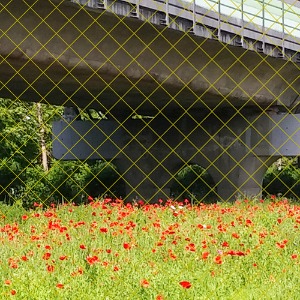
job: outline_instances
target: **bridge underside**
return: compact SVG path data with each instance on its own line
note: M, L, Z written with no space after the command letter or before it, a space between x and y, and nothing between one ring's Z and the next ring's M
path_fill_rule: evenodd
M265 107L276 105L288 108L295 103L300 91L300 68L294 62L268 56L238 47L220 43L219 41L200 37L128 17L121 17L107 12L88 10L64 1L4 1L1 12L0 61L0 96L28 101L40 101L67 106L94 107L103 110L109 110L113 113L130 113L135 110L139 113L154 113L159 110L172 111L181 107L185 109L196 109L206 107Z

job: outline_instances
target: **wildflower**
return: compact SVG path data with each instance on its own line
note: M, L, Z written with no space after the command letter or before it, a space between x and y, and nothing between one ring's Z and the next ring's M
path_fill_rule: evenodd
M149 287L149 281L148 281L145 279L143 279L143 281L142 279L140 283L142 287Z
M83 269L80 267L78 267L77 270L71 273L71 276L82 275L83 273Z
M226 241L225 240L222 244L223 247L229 247L229 243Z
M57 283L56 286L57 288L62 289L64 288L64 284L60 283Z
M51 253L47 252L45 253L44 254L42 258L45 260L47 260L51 257Z
M209 255L209 252L203 252L202 255L202 259L207 259Z
M129 250L131 247L132 246L128 243L123 243L123 245L124 249Z
M138 203L139 206L143 206L145 204L143 200L139 200Z
M194 243L191 243L184 248L188 251L195 252L196 251L196 247Z
M83 250L87 248L86 247L84 244L82 244L79 246L81 250L82 248Z
M51 273L54 272L54 266L52 265L47 265L47 269L46 267L47 271L47 272Z
M239 234L235 233L232 233L232 237L238 239L240 237Z
M86 258L86 259L89 264L92 265L96 263L97 262L99 262L99 258L96 256L91 256L93 257L89 256Z
M16 295L16 289L15 291L14 289L10 291L11 295Z
M286 240L284 240L281 242L276 242L276 246L281 249L285 248L285 247L288 242L288 240L284 239Z
M28 216L27 215L23 215L22 218L22 220L27 220L28 218Z
M220 255L218 255L214 258L214 262L217 264L222 264L223 263L222 258Z
M250 219L246 219L246 226L249 227L255 225L253 223Z
M89 201L93 201L95 199L93 197L89 195L87 199Z
M183 287L183 288L188 289L192 286L190 282L188 281L182 281L178 283Z
M204 229L204 225L200 224L199 224L196 226L200 229ZM206 226L205 225L205 227L206 227Z
M59 257L60 260L64 260L68 258L67 257L66 255L63 255Z
M292 254L291 257L293 259L297 259L298 257L298 255L296 254Z
M3 282L7 285L11 285L12 284L11 280L8 280L8 279Z

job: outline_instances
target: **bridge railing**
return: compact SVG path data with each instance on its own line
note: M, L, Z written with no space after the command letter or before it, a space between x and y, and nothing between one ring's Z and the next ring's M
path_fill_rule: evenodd
M203 1L197 0L188 1L176 0L71 0L71 2L87 6L93 9L104 9L120 15L124 15L150 21L152 23L160 25L164 25L174 29L185 31L189 31L194 34L210 38L217 38L224 42L229 42L237 46L241 46L263 52L278 57L284 56L286 48L296 53L299 51L300 37L300 25L299 21L300 13L300 5L298 2L278 0L207 0ZM227 33L237 35L233 37L228 37ZM120 3L128 7L124 9ZM266 45L272 45L268 50ZM289 56L295 56L294 53ZM243 42L248 39L247 43Z
M266 31L270 29L286 34L289 34L300 38L299 18L300 14L299 4L297 2L291 3L287 3L286 1L270 0L227 0L215 1L209 0L203 1L195 0L196 5L216 12L220 15L224 15L239 19L246 23L251 23L263 27Z

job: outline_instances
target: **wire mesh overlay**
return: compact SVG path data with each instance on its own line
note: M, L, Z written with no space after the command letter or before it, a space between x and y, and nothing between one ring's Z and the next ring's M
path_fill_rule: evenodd
M1 55L0 74L4 116L11 121L2 125L1 139L4 145L1 166L3 171L2 194L5 199L50 202L56 199L67 201L86 199L87 195L121 197L154 201L160 198L189 198L194 201L211 200L229 200L240 194L256 195L261 193L262 179L268 167L281 156L296 156L299 152L298 126L299 76L299 6L297 2L269 1L191 1L45 1L7 1L0 3L1 24L0 47ZM292 195L296 195L297 182L287 183L278 176L269 177L266 188L279 183ZM49 141L53 121L53 144Z

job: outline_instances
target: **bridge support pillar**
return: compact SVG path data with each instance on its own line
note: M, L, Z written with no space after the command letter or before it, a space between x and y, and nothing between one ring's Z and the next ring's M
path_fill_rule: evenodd
M176 175L181 168L189 164L198 164L207 170L215 182L213 189L216 194L216 200L222 201L233 200L237 195L256 196L261 196L262 181L266 170L276 159L282 156L291 156L300 154L299 115L286 115L250 114L245 112L233 113L208 114L196 112L192 115L188 114L178 116L161 114L152 119L100 120L96 123L84 121L73 121L71 125L65 120L57 122L53 127L56 140L53 145L55 157L65 159L84 159L88 158L113 159L119 169L126 186L126 197L129 201L135 199L144 199L148 201L154 201L160 198L166 198L170 196L170 189Z

